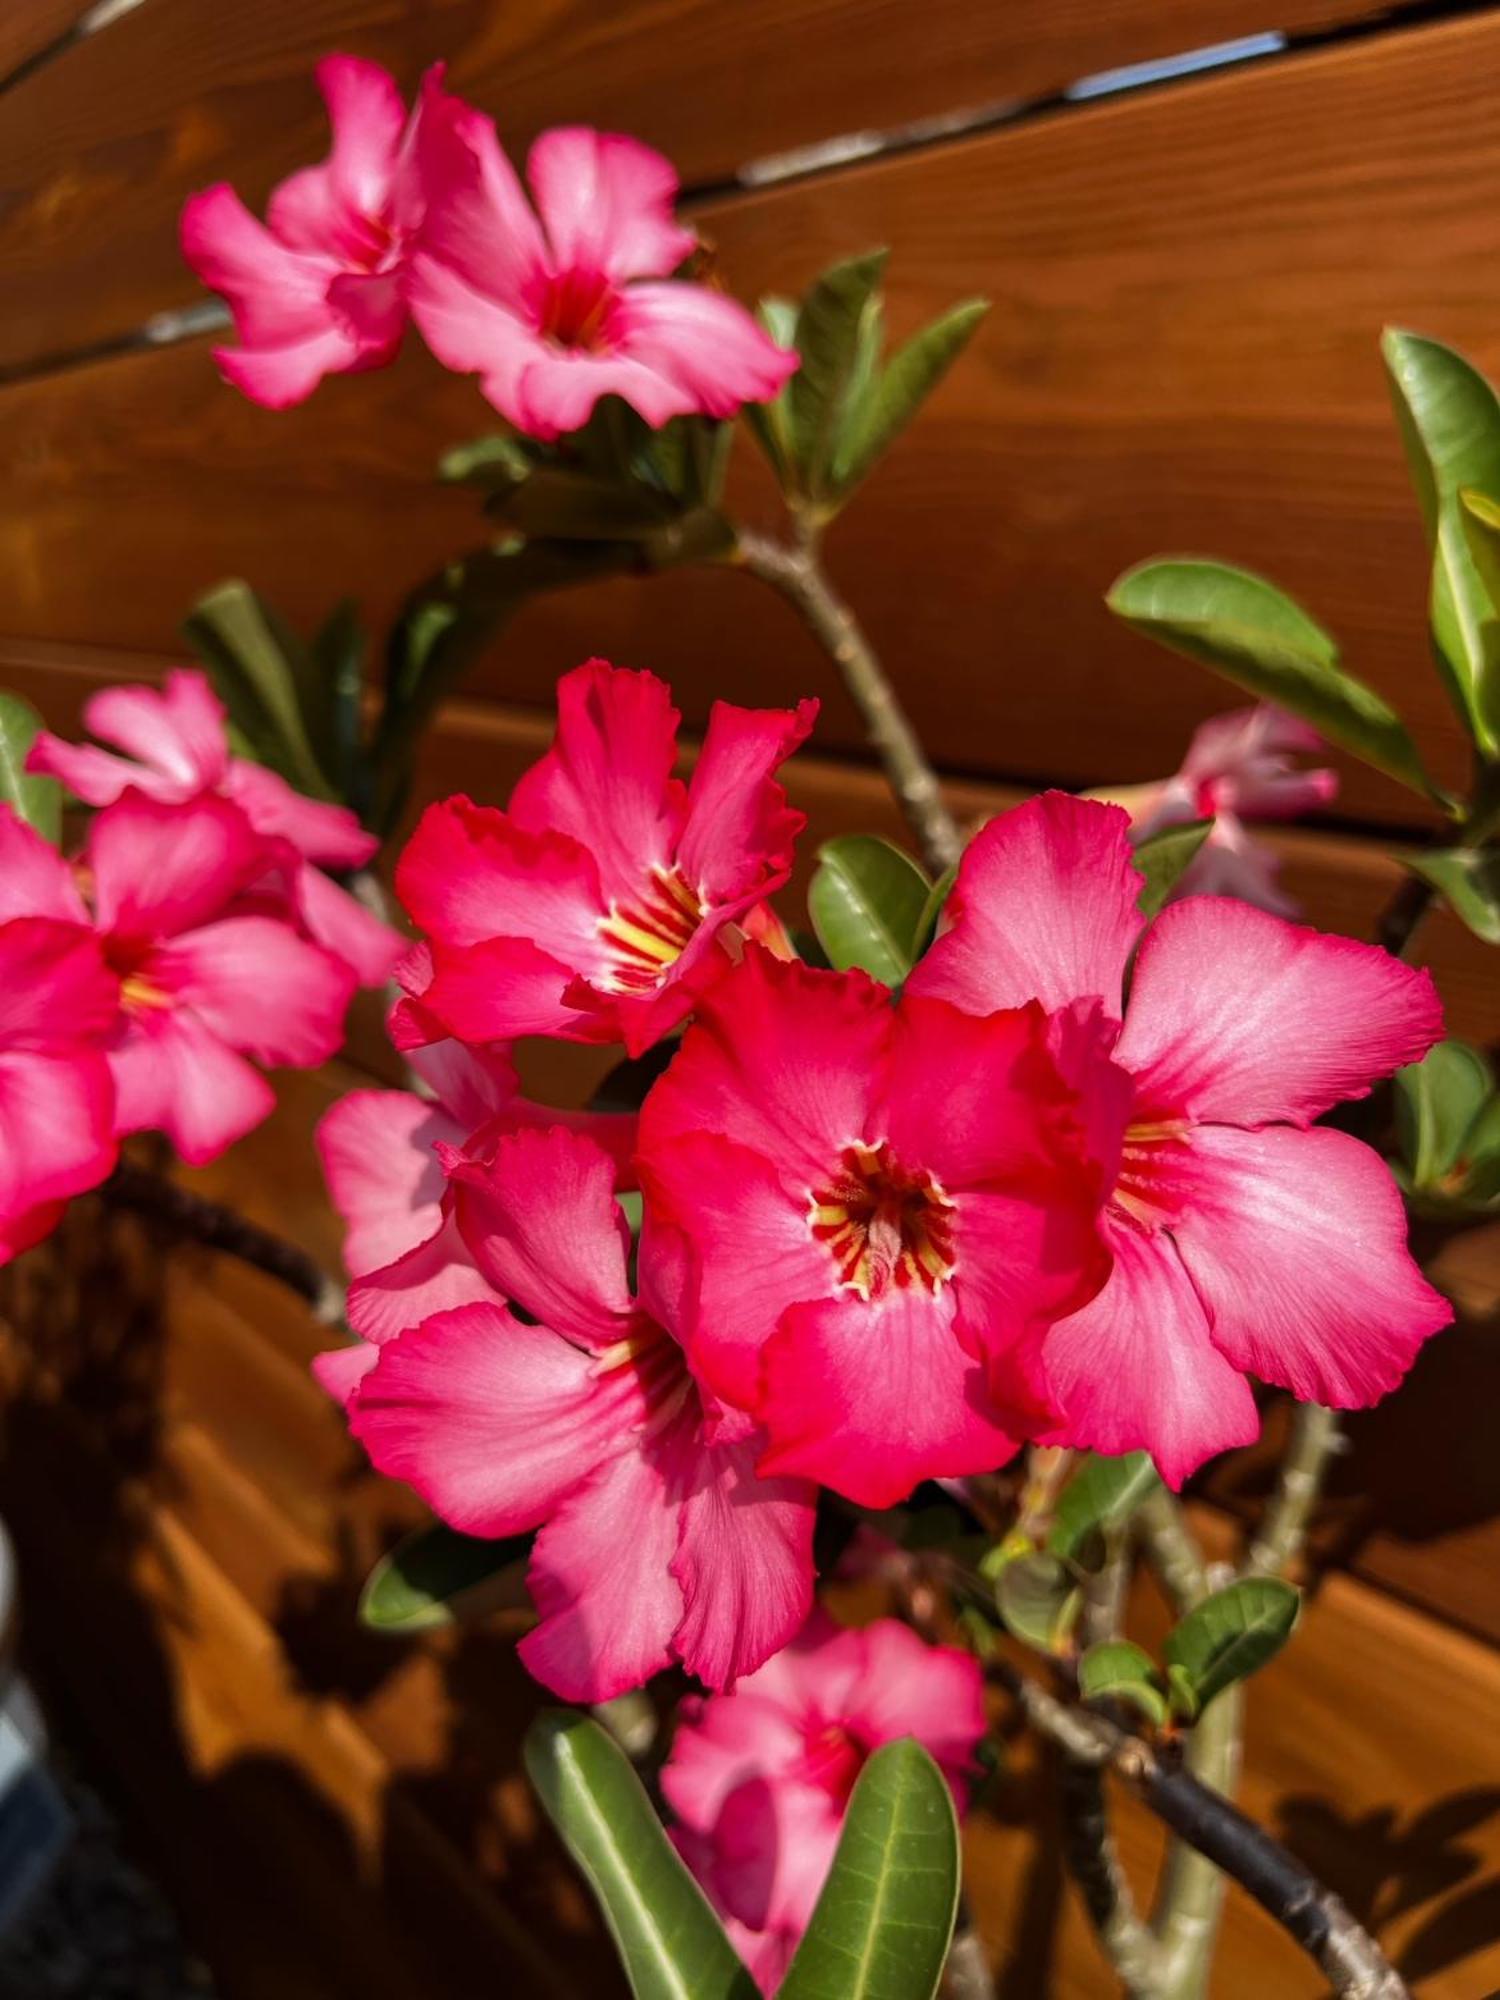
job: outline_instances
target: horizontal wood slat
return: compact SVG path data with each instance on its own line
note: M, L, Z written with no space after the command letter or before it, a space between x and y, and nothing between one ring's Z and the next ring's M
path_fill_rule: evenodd
M509 142L521 148L546 124L581 122L632 131L671 154L688 185L725 181L747 162L838 137L1040 96L1109 66L1162 58L1267 28L1313 29L1378 13L1375 0L1289 0L1268 11L1253 0L1012 0L994 7L939 0L917 11L899 0L766 0L728 8L707 0L512 0L260 0L251 8L205 11L199 0L151 0L17 89L0 124L0 264L8 273L0 366L83 348L196 296L174 248L176 215L189 191L228 178L259 203L277 179L323 149L322 114L309 72L318 56L334 47L380 58L411 86L428 63L447 57L453 86L496 114Z
M1350 662L1403 707L1441 772L1462 775L1460 734L1426 658L1424 553L1375 346L1381 319L1413 321L1500 366L1500 343L1476 187L1500 173L1500 141L1487 82L1500 58L1500 16L1486 13L1140 97L715 207L704 218L738 287L790 286L839 252L884 239L898 245L892 303L899 332L969 288L991 292L997 306L974 348L830 539L831 556L940 762L1087 783L1144 779L1173 768L1191 725L1226 699L1210 676L1115 627L1100 596L1120 568L1155 551L1203 549L1263 568L1297 592L1342 637ZM0 395L0 425L13 469L0 503L0 596L8 623L38 637L163 650L191 596L224 573L248 573L296 618L310 621L348 589L380 620L409 581L476 534L467 499L429 488L438 446L488 425L478 394L413 352L391 373L330 382L305 409L271 417L219 386L196 343L13 387ZM542 702L556 672L592 651L662 669L699 720L711 695L780 702L810 689L826 696L823 742L856 743L856 720L789 611L744 575L708 574L605 586L529 609L479 672L480 688ZM1381 778L1349 767L1343 805L1354 814L1410 820L1417 803Z
M0 12L0 90L22 66L32 61L71 29L85 9L86 0L6 0Z

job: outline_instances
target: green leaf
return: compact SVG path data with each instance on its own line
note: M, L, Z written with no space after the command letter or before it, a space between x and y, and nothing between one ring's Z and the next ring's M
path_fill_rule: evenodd
M405 1634L481 1615L509 1595L509 1586L496 1581L528 1555L533 1537L529 1534L492 1540L465 1536L437 1521L410 1533L372 1569L360 1597L359 1616L365 1626L387 1634Z
M866 314L879 310L877 292L889 254L883 249L838 263L823 273L806 293L798 312L794 339L801 365L787 386L787 409L792 450L802 491L815 498L823 493L857 364Z
M1489 848L1457 848L1401 851L1397 856L1408 869L1434 885L1456 915L1485 943L1500 944L1500 850Z
M1500 750L1500 626L1471 547L1459 495L1464 488L1500 494L1500 404L1487 380L1452 348L1401 329L1388 328L1381 340L1399 425L1434 558L1430 610L1434 642L1455 705L1487 755Z
M669 1841L629 1760L598 1722L573 1712L549 1709L534 1720L523 1743L526 1770L548 1814L593 1891L617 1947L636 2000L758 2000L756 1988L695 1881Z
M1180 1665L1170 1664L1167 1668L1169 1703L1172 1714L1188 1722L1196 1720L1200 1711L1200 1705L1191 1675Z
M1415 1187L1431 1189L1448 1176L1463 1154L1465 1141L1479 1114L1493 1095L1495 1077L1482 1051L1457 1039L1438 1043L1422 1061L1398 1071L1395 1078L1397 1126L1403 1154L1410 1166Z
M1259 1670L1281 1649L1297 1621L1301 1596L1293 1586L1276 1578L1246 1578L1210 1595L1190 1611L1168 1636L1164 1650L1167 1664L1181 1669L1200 1708L1206 1706L1219 1692Z
M1337 645L1330 635L1277 587L1251 572L1206 559L1183 558L1148 562L1119 577L1108 596L1108 607L1127 623L1175 651L1205 663L1260 699L1271 701L1311 722L1326 738L1424 795L1435 796L1403 722L1381 696L1340 667Z
M957 861L946 868L931 887L917 926L916 937L916 955L920 957L935 939L939 921L956 882L959 865Z
M988 300L970 299L950 309L914 335L862 392L856 387L849 398L849 415L843 426L833 470L833 484L843 495L867 476L960 355L990 309Z
M1081 1607L1082 1594L1069 1567L1052 1552L1016 1555L1001 1570L996 1581L996 1605L1007 1629L1030 1645L1050 1654L1065 1649Z
M363 781L362 762L364 666L368 637L360 621L357 603L347 598L341 601L315 634L310 651L330 694L333 731L330 771L340 795L353 803L364 804L357 796Z
M314 741L330 759L334 735L332 690L323 679L308 650L267 602L246 583L238 579L224 582L201 598L183 625L183 634L205 665L233 723L258 758L308 796L326 800L335 796Z
M1048 1542L1049 1552L1067 1562L1075 1559L1091 1534L1120 1525L1161 1482L1148 1452L1138 1451L1116 1457L1089 1452L1057 1501Z
M1148 920L1159 913L1213 830L1214 821L1206 820L1169 827L1141 842L1134 850L1134 864L1144 879L1137 906Z
M784 386L775 398L766 403L745 405L743 413L752 433L775 473L782 492L790 492L795 484L795 451L792 436L788 386ZM797 309L795 302L781 297L769 296L760 300L756 313L760 325L780 347L791 349L795 344Z
M24 763L35 739L43 727L41 716L26 701L10 692L0 691L0 803L9 805L24 822L55 847L61 834L62 788L56 779L27 772Z
M859 967L887 985L897 985L907 976L915 959L931 886L919 865L905 852L876 836L850 835L827 842L819 849L819 863L808 891L808 907L813 926L831 964L839 971Z
M941 1980L957 1912L959 1880L959 1840L951 1793L929 1754L910 1738L886 1744L868 1760L854 1788L829 1876L779 1993L780 2000L932 2000Z
M1142 1648L1128 1640L1103 1641L1087 1649L1080 1658L1078 1670L1081 1693L1088 1699L1114 1699L1129 1702L1159 1726L1167 1720L1167 1702L1161 1691L1156 1666Z
M644 538L675 518L681 509L672 495L651 486L558 466L540 466L521 479L493 492L485 510L527 538L575 541L626 541Z

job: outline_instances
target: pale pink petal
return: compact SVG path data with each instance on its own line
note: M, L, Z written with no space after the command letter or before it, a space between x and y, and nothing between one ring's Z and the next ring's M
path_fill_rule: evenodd
M0 924L0 1048L21 1047L48 1049L102 1040L117 1022L119 983L105 963L96 934L81 925L45 917L20 916Z
M757 1776L748 1779L726 1799L714 1829L714 1874L720 1892L734 1917L756 1929L802 1931L810 1920L833 1860L844 1815L839 1805L823 1787L786 1778L773 1780Z
M113 1135L113 1092L104 1057L94 1050L75 1048L54 1052L14 1048L0 1050L0 1219L12 1225L38 1206L55 1202L97 1185L113 1168L116 1150Z
M700 285L682 282L633 284L618 296L606 320L606 335L624 358L672 384L691 410L718 419L732 418L744 404L773 400L797 368L797 355L779 347L738 301Z
M409 940L360 903L353 895L310 863L303 863L292 875L298 913L312 940L349 967L361 987L379 987L385 983L408 946Z
M365 830L348 807L306 797L271 770L238 757L229 762L224 778L225 794L241 807L257 833L285 838L305 858L327 867L346 869L361 867L371 859L378 847L377 837Z
M701 406L692 387L632 356L613 343L597 350L556 345L538 338L507 400L497 393L497 376L481 381L487 396L519 429L544 442L584 427L600 398L613 394L628 402L647 423L658 428L675 416L690 414Z
M1249 1125L1277 1119L1308 1123L1338 1101L1367 1095L1373 1080L1419 1059L1442 1034L1442 1008L1428 973L1403 964L1377 948L1296 925L1239 902L1193 897L1164 910L1143 938L1134 969L1128 1018L1114 1059L1136 1075L1141 1116L1179 1116Z
M813 1611L800 1635L743 1683L733 1699L749 1694L773 1699L798 1719L804 1733L850 1714L868 1666L867 1645L860 1630L841 1626L820 1607ZM807 1747L804 1739L797 1762L800 1766Z
M909 992L944 998L976 1015L1038 999L1049 1011L1095 995L1119 1018L1124 966L1141 924L1136 904L1142 882L1131 861L1128 815L1120 808L1048 791L987 823L966 849L946 911L951 928L929 949L908 980Z
M423 255L416 260L417 289L412 304L425 292L427 311L433 307L432 283L446 266L471 295L491 298L525 314L532 325L543 296L546 282L546 249L539 225L514 170L500 146L492 120L441 89L435 77L424 83L417 147L419 168L426 195L426 215L422 230ZM432 338L421 312L415 314L440 359L447 359Z
M191 668L168 671L160 690L145 685L104 688L86 702L82 716L89 732L173 783L181 800L222 783L228 768L226 715L205 674Z
M327 374L351 371L360 366L361 350L358 341L344 324L330 317L322 327L295 342L271 346L216 347L211 353L225 381L261 407L273 410L291 408L307 399Z
M406 109L394 78L377 63L350 55L336 54L322 58L314 74L327 106L333 141L327 165L332 179L349 206L366 215L378 214L389 195L406 122Z
M246 915L209 924L160 946L143 963L141 975L171 998L176 1008L190 1010L218 1039L268 1065L313 1067L332 1058L342 1044L344 1017L355 986L350 969L273 918Z
M496 1537L524 1531L546 1519L599 1466L630 1445L632 1429L644 1419L645 1407L633 1369L596 1374L592 1357L543 1327L525 1325L500 1305L475 1303L436 1315L381 1346L379 1361L363 1380L350 1424L379 1470L412 1486L444 1521L466 1533Z
M380 1348L362 1338L337 1348L324 1351L314 1357L310 1365L313 1375L323 1389L341 1405L347 1407L363 1381L379 1358Z
M208 794L181 805L159 803L131 792L99 813L92 826L85 857L98 921L104 931L130 938L170 937L192 930L219 913L260 868L266 850L241 811L226 800Z
M314 1137L332 1202L345 1223L344 1262L352 1277L377 1269L429 1238L438 1228L446 1179L433 1147L439 1142L461 1144L465 1129L433 1103L404 1091L358 1090L342 1098L320 1120Z
M334 267L329 259L289 248L252 215L229 184L218 184L190 198L182 211L180 231L183 258L204 284L223 295L231 306L239 338L250 349L288 350L320 335L329 324L325 292Z
M790 872L795 842L806 816L788 806L783 788L773 778L779 766L807 739L818 714L818 702L807 699L792 711L742 709L720 701L712 706L708 729L689 787L686 822L678 846L678 865L706 903L730 903L754 890L756 896L774 893Z
M661 1772L661 1792L679 1819L698 1832L710 1832L727 1797L750 1776L792 1769L805 1753L805 1732L800 1715L775 1693L761 1688L761 1673L741 1681L733 1693L706 1700L693 1696L682 1703L669 1759Z
M546 230L555 271L577 270L618 281L667 275L682 263L695 247L694 233L676 223L673 212L679 185L670 161L632 137L580 127L559 127L543 133L530 148L526 175Z
M1276 852L1250 834L1236 815L1220 811L1207 838L1172 891L1172 902L1194 895L1232 897L1283 917L1294 919L1300 914L1300 905L1279 886L1280 858Z
M938 1294L893 1288L871 1303L850 1292L832 1300L790 1306L765 1350L764 1387L759 1412L771 1442L762 1462L763 1471L818 1480L861 1505L883 1508L898 1503L924 1478L993 1471L1013 1457L1019 1443L991 1409L981 1370L962 1349L954 1333L952 1289Z
M408 277L407 295L413 319L433 355L453 372L478 375L481 392L495 408L519 427L523 427L519 385L526 370L545 352L540 334L507 306L473 289L458 272L431 255L417 255Z
M475 1266L451 1214L442 1212L432 1232L391 1261L353 1279L348 1290L347 1313L350 1325L371 1342L388 1342L435 1315L473 1304L502 1302Z
M116 1092L116 1130L120 1133L159 1129L165 1132L188 1165L206 1164L265 1119L276 1106L273 1090L261 1075L187 1012L154 1008L132 1019L123 1037L108 1055Z
M863 1630L867 1668L847 1710L848 1723L861 1741L873 1747L905 1737L914 1737L933 1756L956 1789L960 1812L966 1801L965 1773L971 1771L974 1749L987 1732L983 1671L973 1655L951 1647L929 1645L907 1626L894 1619L880 1619Z
M0 925L19 918L45 919L71 925L86 925L90 919L72 872L57 850L7 805L0 805Z
M113 802L132 786L151 798L176 799L184 795L181 784L157 771L88 744L73 745L43 730L37 735L28 754L26 768L32 772L57 778L69 792L89 805L100 806Z
M504 1047L470 1047L449 1038L412 1051L409 1063L463 1132L470 1132L491 1118L511 1110L519 1096L520 1085L514 1064Z
M1248 1383L1215 1347L1202 1303L1167 1233L1146 1236L1124 1228L1113 1232L1114 1266L1108 1283L1089 1305L1052 1328L1042 1349L1048 1384L1064 1414L1050 1441L1117 1455L1141 1448L1150 1452L1163 1478L1176 1487L1209 1456L1257 1438L1260 1422Z
M652 870L670 866L684 817L684 788L672 777L680 718L666 684L650 673L618 669L596 658L564 675L557 685L558 728L552 748L519 779L508 807L513 824L535 835L556 832L568 835L595 858L602 896L609 902L637 901Z
M1397 1386L1425 1339L1452 1320L1452 1307L1424 1279L1407 1251L1405 1210L1390 1172L1375 1151L1337 1130L1270 1128L1255 1132L1201 1126L1192 1133L1188 1164L1193 1186L1190 1204L1172 1225L1184 1263L1209 1313L1213 1344L1236 1367L1291 1390L1300 1399L1346 1408L1366 1406Z

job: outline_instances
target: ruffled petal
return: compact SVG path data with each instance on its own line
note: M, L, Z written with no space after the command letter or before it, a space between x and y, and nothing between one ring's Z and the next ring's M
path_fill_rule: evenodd
M1424 1280L1406 1248L1407 1226L1402 1200L1386 1165L1372 1149L1337 1130L1270 1128L1252 1133L1204 1126L1193 1132L1186 1170L1192 1181L1191 1200L1173 1226L1181 1256L1209 1312L1213 1344L1235 1367L1292 1390L1299 1399L1349 1408L1366 1406L1396 1387L1425 1339L1452 1320L1452 1306Z
M600 1019L595 1008L577 1004L590 996L569 968L522 937L500 937L470 946L438 946L433 955L437 971L418 1008L401 1010L408 1033L433 1032L478 1045L527 1036L548 1036L587 1041L618 1040L612 1016ZM398 1035L397 1047L411 1047L410 1040ZM422 1027L423 1020L436 1025L431 1029Z
M347 1314L349 1322L367 1341L382 1343L393 1340L437 1314L476 1303L503 1303L475 1265L450 1213L442 1213L431 1232L394 1259L352 1280L348 1291Z
M701 403L691 387L613 345L599 349L565 348L537 339L507 398L497 393L497 377L481 379L485 394L517 427L538 440L549 441L584 427L602 396L615 395L627 402L650 425L658 428L672 418L697 411Z
M560 833L528 831L498 809L477 806L461 794L427 808L399 861L396 878L398 895L419 928L438 946L473 945L497 937L523 940L584 976L604 973L609 959L598 929L607 910L594 857L576 840Z
M432 1102L403 1091L357 1090L340 1099L318 1122L315 1141L332 1202L345 1224L344 1262L352 1277L377 1269L429 1238L439 1225L446 1179L434 1149L437 1143L460 1144L465 1129Z
M753 892L757 896L773 894L789 876L796 839L805 825L805 815L788 806L784 789L773 778L780 765L806 740L817 717L818 702L807 699L793 711L749 710L716 701L688 793L687 818L678 847L679 867L707 904L733 903Z
M195 929L213 917L261 870L266 850L242 812L228 801L208 794L183 804L162 804L132 792L99 813L92 826L85 857L99 924L102 930L133 939L169 937Z
M379 1358L380 1348L366 1340L358 1339L337 1348L326 1350L313 1357L311 1364L312 1373L319 1384L336 1402L347 1408L363 1381Z
M547 232L553 268L560 272L579 271L614 281L667 275L684 261L696 245L695 235L675 221L673 210L678 191L677 173L666 158L632 137L580 127L558 127L544 133L534 142L527 160L527 178Z

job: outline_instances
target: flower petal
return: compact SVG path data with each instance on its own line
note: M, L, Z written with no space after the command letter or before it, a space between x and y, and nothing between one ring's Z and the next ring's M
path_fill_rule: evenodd
M52 1049L101 1040L116 1023L120 987L104 961L96 934L80 924L24 915L0 924L0 1046ZM11 858L0 847L0 859Z
M361 364L361 344L342 321L331 315L323 325L297 341L274 345L213 348L212 356L224 380L262 408L277 410L293 407L307 399L326 375L354 370Z
M256 831L269 837L285 837L302 857L330 868L359 868L370 860L379 846L376 837L365 830L349 808L304 796L267 768L237 758L230 761L222 779L227 796L240 806Z
M0 1221L12 1227L33 1210L97 1185L113 1168L116 1152L113 1135L113 1090L104 1057L96 1051L81 1048L54 1052L11 1048L0 1052Z
M160 803L132 791L99 813L91 828L85 859L100 928L136 940L170 936L195 929L215 915L260 870L266 850L241 811L226 800L208 794L182 804Z
M510 421L524 429L520 385L524 373L545 351L540 335L514 308L488 295L435 255L419 254L414 259L407 279L407 297L414 322L436 359L456 373L477 375L483 395Z
M332 132L332 145L327 164L331 178L348 205L365 216L377 216L387 201L406 124L406 108L394 78L376 62L350 55L335 54L324 57L316 66L315 77L326 104Z
M309 255L284 244L250 213L232 187L222 182L190 198L183 208L180 227L181 247L185 261L205 285L223 295L232 308L239 337L250 348L288 349L322 335L330 323L324 294L335 267L327 257Z
M153 1009L134 1018L108 1058L116 1089L116 1130L120 1133L159 1129L167 1133L183 1160L192 1165L206 1164L265 1119L275 1107L275 1094L264 1078L188 1012L172 1009Z
M845 1713L860 1741L873 1747L905 1737L915 1738L934 1757L955 1788L960 1812L967 1800L964 1773L972 1768L975 1749L987 1731L983 1673L975 1656L952 1647L930 1645L896 1619L884 1618L863 1629L866 1668Z
M546 248L539 225L512 166L499 144L493 120L442 90L434 76L424 84L416 151L427 203L421 241L425 253L416 260L413 305L424 335L447 366L472 366L448 361L417 305L424 293L429 314L444 270L456 277L472 298L490 298L518 311L535 315L546 283Z
M432 1231L391 1261L355 1278L348 1289L347 1312L349 1322L368 1342L390 1342L435 1315L475 1303L502 1303L476 1267L450 1213L441 1213Z
M742 1680L733 1692L709 1700L688 1696L681 1706L669 1758L661 1773L661 1792L675 1815L693 1830L710 1833L727 1798L747 1777L792 1769L805 1754L806 1738L802 1715L771 1691L760 1688L758 1676Z
M342 1045L344 1017L354 989L354 974L341 961L297 936L288 926L266 916L226 918L167 941L142 962L142 976L169 996L176 1008L190 1010L216 1038L268 1065L313 1067L330 1059Z
M88 925L89 915L72 872L57 850L7 805L0 805L0 925L15 919L42 919L72 926ZM0 1010L7 1002L0 999Z
M563 834L528 830L495 808L477 806L459 794L427 808L397 865L397 891L415 923L438 945L465 946L500 937L523 940L580 974L601 974L609 959L598 930L607 911L594 858L578 841Z
M743 709L724 702L713 704L707 732L689 787L686 820L678 847L678 865L706 903L732 903L746 896L772 894L788 879L796 840L805 825L805 815L788 806L785 792L773 773L807 739L818 714L817 700L806 700L793 711Z
M692 231L677 224L673 214L679 183L671 161L632 137L574 126L553 128L536 139L527 158L527 178L546 230L554 271L581 272L618 281L667 275L690 255L697 241Z
M797 355L778 346L738 301L693 282L636 283L620 294L608 316L605 332L621 358L672 385L684 408L718 419L730 419L746 404L773 399L797 369Z
M436 1143L461 1144L465 1129L433 1103L405 1091L357 1090L340 1099L318 1122L315 1140L332 1203L345 1223L344 1264L353 1277L375 1270L429 1238L439 1225L446 1179L434 1149Z
M361 988L382 987L407 951L409 941L311 863L300 863L292 871L292 882L298 915L313 941L350 969Z

